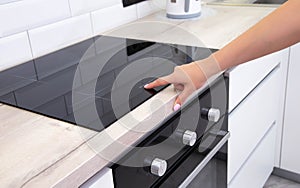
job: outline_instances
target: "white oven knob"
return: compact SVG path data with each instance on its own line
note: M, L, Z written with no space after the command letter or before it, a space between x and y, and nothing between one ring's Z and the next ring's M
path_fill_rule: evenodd
M167 169L167 162L164 160L157 158L156 158L152 161L151 166L151 172L153 175L160 176L160 177L164 175Z
M214 122L218 122L220 118L220 110L218 109L211 108L208 110L208 114L207 116L209 121Z
M201 116L208 120L208 121L213 122L218 122L220 118L220 114L221 114L219 109L211 108L207 109L209 108L202 108L201 111Z
M196 144L197 137L197 133L189 130L186 130L183 134L182 141L184 145L193 146L194 146L195 142Z

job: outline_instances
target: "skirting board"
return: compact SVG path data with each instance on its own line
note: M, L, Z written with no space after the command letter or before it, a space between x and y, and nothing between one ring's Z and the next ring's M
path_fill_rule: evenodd
M295 172L290 172L290 171L278 168L275 167L272 173L274 175L287 179L300 183L300 174L294 173Z

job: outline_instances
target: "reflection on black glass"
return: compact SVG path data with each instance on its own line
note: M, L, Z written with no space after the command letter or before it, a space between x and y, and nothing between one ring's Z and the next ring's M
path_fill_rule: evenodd
M99 117L104 127L108 126L166 87L166 86L159 87L151 90L145 90L143 86L157 78L149 76L140 80L139 75L144 75L154 73L159 70L166 74L171 73L175 65L179 65L190 62L194 59L201 59L206 57L210 54L210 50L183 46L177 46L137 40L108 37L96 37L74 45L4 71L0 72L0 102L28 110L54 118L86 127L95 130L99 131L103 129L99 124ZM128 76L128 78L116 81L116 78L132 63L136 62L140 59L146 59L143 63L147 63L148 68L141 72L136 76ZM118 110L116 114L113 108L111 98L113 92L118 93L134 83L127 98L120 96L122 100L118 101L114 101L114 105ZM116 49L121 46L125 46L125 49L120 49L106 62L103 60L108 56ZM94 118L91 112L93 109L93 104L96 104L98 116ZM102 70L96 77L90 76L95 74L99 65L104 65ZM168 66L163 60L173 61L174 66ZM74 114L80 114L81 119L75 118ZM98 38L102 38L102 42L95 44ZM185 54L181 49L187 49ZM152 61L150 57L154 58L160 57ZM195 49L199 51L195 54ZM125 45L129 45L128 49Z

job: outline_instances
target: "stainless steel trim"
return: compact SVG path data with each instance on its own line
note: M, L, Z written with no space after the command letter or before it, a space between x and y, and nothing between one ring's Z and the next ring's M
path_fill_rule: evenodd
M191 182L199 173L209 162L214 156L228 140L230 136L230 135L229 131L222 139L210 152L203 160L194 170L184 181L179 187L180 188L184 188L188 186Z

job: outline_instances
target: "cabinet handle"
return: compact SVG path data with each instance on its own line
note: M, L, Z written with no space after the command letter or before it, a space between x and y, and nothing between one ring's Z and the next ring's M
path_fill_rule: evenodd
M214 156L222 147L228 140L230 136L230 134L229 132L224 135L224 136L219 142L206 156L201 162L193 171L181 184L179 187L179 188L183 188L188 186L191 182L199 173L210 161Z

